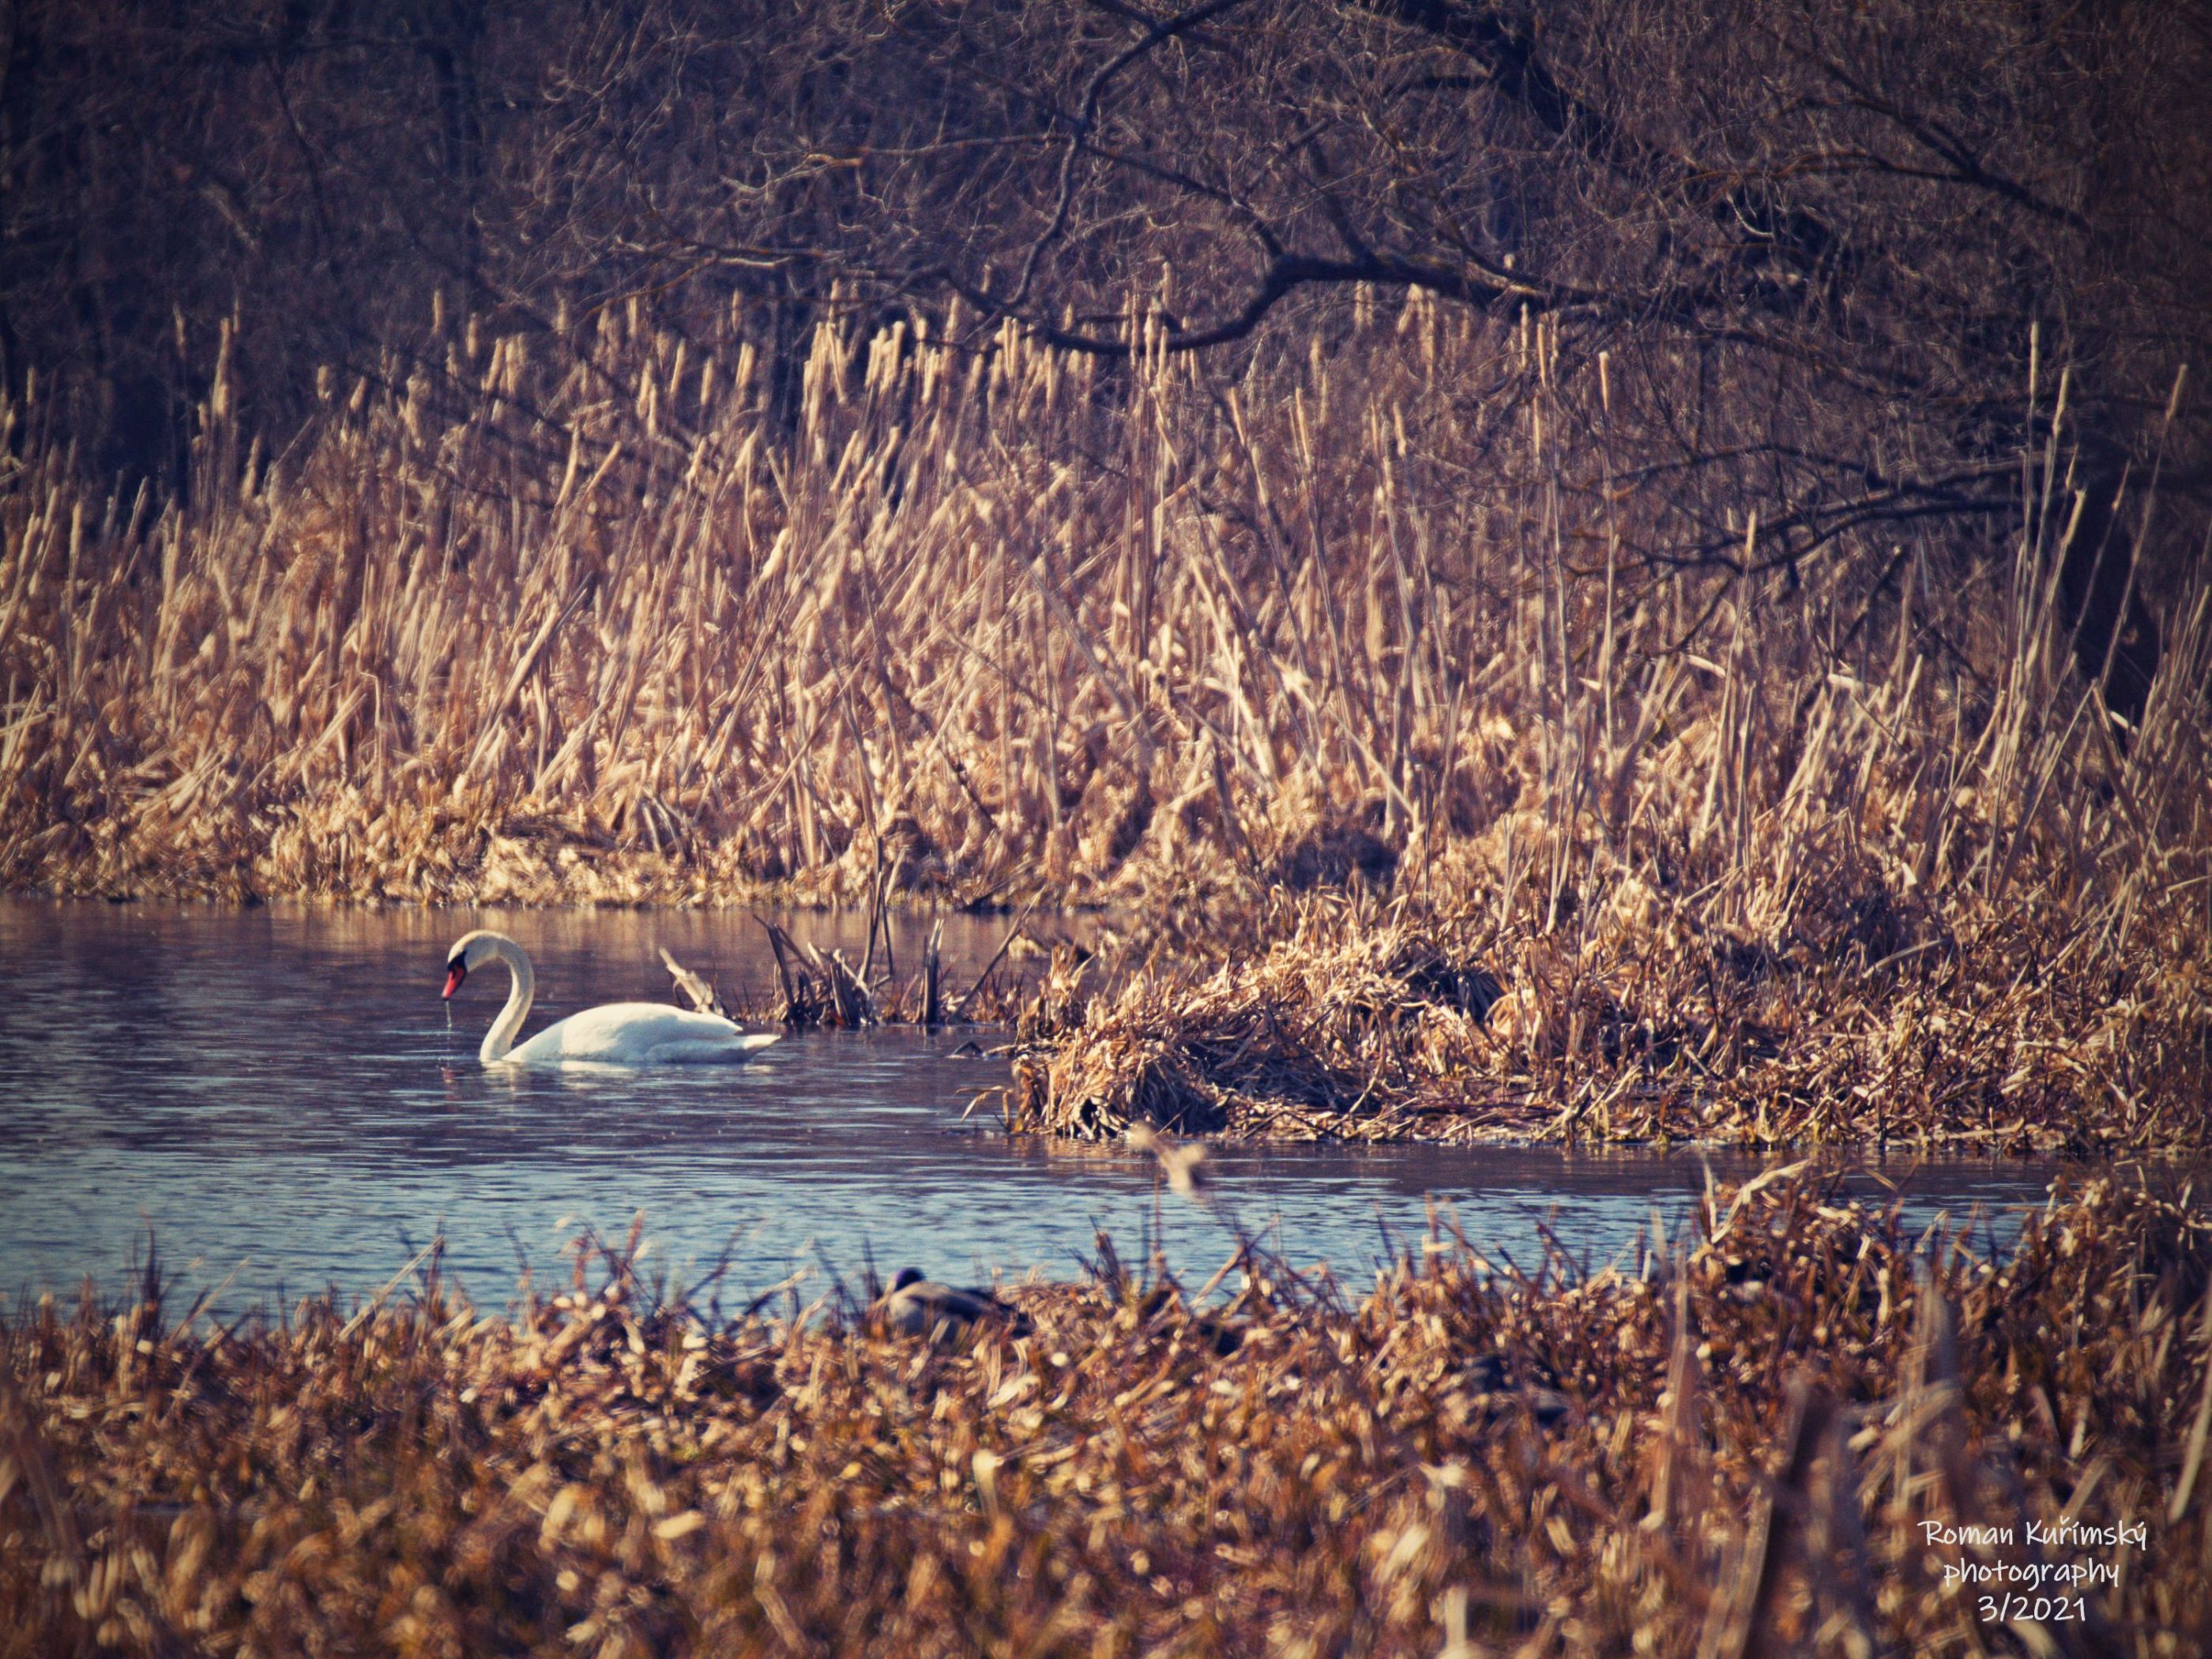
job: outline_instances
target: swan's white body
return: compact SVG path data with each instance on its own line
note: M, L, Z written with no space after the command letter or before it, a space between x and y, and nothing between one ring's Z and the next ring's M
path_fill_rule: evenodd
M499 933L478 930L458 939L448 953L446 997L450 1000L471 969L489 960L503 963L511 972L511 994L481 1045L478 1058L486 1066L554 1066L572 1064L628 1066L740 1062L777 1040L776 1036L746 1034L727 1019L656 1004L631 1002L603 1005L561 1020L519 1046L514 1041L534 1000L534 974L527 956L514 941Z

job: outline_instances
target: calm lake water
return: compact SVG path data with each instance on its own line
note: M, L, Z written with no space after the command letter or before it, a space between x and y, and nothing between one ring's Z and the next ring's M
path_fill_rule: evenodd
M1487 1253L1533 1264L1549 1232L1596 1266L1630 1250L1656 1209L1671 1232L1685 1224L1706 1178L1697 1154L1585 1154L1534 1149L1223 1150L1215 1159L1213 1209L1158 1193L1149 1158L1007 1139L988 1100L963 1121L970 1101L1006 1080L1006 1062L959 1052L969 1034L823 1033L786 1039L746 1067L487 1074L475 1051L507 991L503 972L481 975L449 1008L439 1000L446 946L470 927L497 927L531 951L540 994L524 1035L591 1003L669 996L656 945L737 995L766 993L774 974L759 927L741 913L228 908L0 900L0 1296L69 1290L87 1275L115 1291L149 1231L183 1294L220 1286L214 1305L234 1313L333 1286L349 1297L374 1291L442 1231L449 1269L481 1304L503 1302L525 1261L540 1275L565 1271L562 1243L586 1226L618 1238L641 1212L653 1260L696 1273L727 1254L725 1304L808 1269L810 1294L872 1255L884 1273L911 1262L944 1278L1073 1274L1101 1226L1133 1258L1156 1237L1176 1272L1201 1281L1234 1250L1224 1215L1261 1229L1299 1266L1325 1262L1355 1286L1390 1252L1422 1235L1432 1199ZM1996 1222L2043 1195L2051 1166L1893 1158L1880 1168L1917 1222L1979 1211ZM948 917L945 945L959 988L998 945L1004 919ZM787 917L795 933L858 959L865 928L858 916ZM1714 1174L1740 1180L1758 1161L1715 1156ZM902 924L901 968L917 957L920 924Z

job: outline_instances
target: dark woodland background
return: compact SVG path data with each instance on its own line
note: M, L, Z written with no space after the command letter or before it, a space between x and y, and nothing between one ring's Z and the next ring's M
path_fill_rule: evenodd
M2111 656L2113 708L2140 707L2159 600L2197 551L2186 515L2143 542L2101 521L2130 490L2200 497L2209 483L2203 422L2168 412L2179 367L2203 363L2212 328L2211 9L2199 3L1652 5L1622 0L1546 7L1393 0L1363 4L1206 3L1175 14L1121 4L765 4L691 0L600 6L303 0L266 5L9 0L0 24L0 380L72 442L91 476L185 489L192 417L227 350L249 424L279 446L307 422L333 373L391 382L447 364L441 322L461 315L580 363L596 313L641 301L656 326L708 346L743 333L791 386L820 318L957 314L979 343L1006 318L1050 342L1125 356L1133 315L1156 313L1169 349L1248 354L1274 329L1326 342L1358 284L1419 285L1455 306L1557 318L1570 351L1664 362L1636 483L1668 503L1643 536L1650 561L1707 561L1741 539L1726 508L1755 496L1787 503L1765 526L1771 556L1795 562L1881 520L1936 532L1972 559L2008 507L2027 422L2029 357L2067 369L2075 478L2088 488L2063 595L2087 666Z

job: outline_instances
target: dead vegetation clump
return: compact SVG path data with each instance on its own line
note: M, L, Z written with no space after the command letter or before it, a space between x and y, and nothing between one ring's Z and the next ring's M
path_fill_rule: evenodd
M632 1249L598 1252L564 1292L486 1318L441 1285L354 1312L310 1302L282 1323L218 1329L170 1315L153 1285L132 1308L16 1308L0 1339L0 1653L367 1650L665 1655L779 1650L932 1656L984 1650L1434 1654L1449 1641L1535 1655L2197 1652L2212 1620L2212 1504L2203 1413L2212 1361L2212 1232L2199 1209L2103 1180L2050 1202L1995 1261L1844 1201L1800 1169L1710 1194L1686 1241L1646 1240L1633 1267L1500 1269L1451 1237L1392 1268L1359 1303L1248 1246L1230 1266L1231 1301L1132 1278L1107 1247L1088 1282L1016 1289L1021 1318L905 1337L844 1298L726 1322L640 1281ZM2043 1617L1984 1607L1990 1584L2045 1601Z
M2002 1152L2186 1152L2212 1134L2212 1091L2203 1046L2212 1029L2212 983L2201 966L2176 963L2127 996L2039 965L2052 940L2023 919L1984 916L1973 929L1893 949L1898 924L1887 916L1855 934L1863 907L1843 900L1845 928L1778 949L1735 930L1713 929L1629 878L1588 915L1548 927L1540 895L1500 927L1496 911L1398 903L1387 909L1310 901L1278 903L1215 966L1057 964L1018 1022L1006 1121L1016 1131L1110 1139L1133 1124L1243 1139L1496 1139L1976 1148Z
M1016 1128L1094 1140L1120 1137L1135 1125L1191 1133L1298 1137L1397 1138L1407 1133L1402 1115L1423 1103L1423 1082L1465 1032L1479 1029L1502 990L1481 965L1470 929L1346 924L1316 908L1291 934L1255 957L1207 971L1179 966L1135 974L1094 999L1081 995L1072 963L1059 963L1018 1025L1007 1121Z

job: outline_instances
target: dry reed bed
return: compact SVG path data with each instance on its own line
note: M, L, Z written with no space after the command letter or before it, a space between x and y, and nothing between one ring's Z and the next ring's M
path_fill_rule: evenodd
M1228 1310L1197 1319L1177 1291L1103 1269L1086 1283L1016 1291L1036 1329L897 1338L846 1317L715 1323L655 1297L615 1250L566 1293L483 1318L443 1291L354 1313L310 1303L280 1328L172 1329L156 1297L121 1312L18 1309L0 1327L0 1652L398 1652L1403 1653L1621 1654L2190 1653L2212 1633L2212 1471L2203 1467L2212 1345L2212 1228L2199 1210L2104 1180L2050 1202L1996 1263L1859 1208L1788 1170L1710 1197L1687 1249L1648 1251L1638 1273L1503 1273L1449 1243L1384 1275L1358 1307L1256 1252ZM2101 1563L2118 1578L2045 1585L2083 1604L2081 1622L2007 1625L1942 1573L1957 1561L2014 1569ZM2145 1528L2118 1547L2035 1544L2025 1528L2059 1522ZM2010 1543L1930 1543L1926 1523L2011 1529Z
M2116 730L2074 669L2059 607L2059 556L2075 504L2063 380L2025 386L2047 445L2020 458L2017 512L1942 532L1844 520L1802 557L1761 539L1761 469L1625 483L1688 384L1670 359L1597 363L1549 331L1440 307L1416 293L1395 311L1366 296L1341 339L1279 331L1232 368L1164 356L1141 324L1127 364L1057 356L1006 331L980 353L902 323L871 336L825 323L787 396L741 343L706 352L654 331L639 307L559 324L588 353L564 380L538 369L526 341L447 319L445 374L329 387L323 417L278 456L245 438L228 373L216 376L182 500L101 501L33 409L0 409L13 450L0 494L0 881L16 890L465 900L735 902L752 897L1107 904L1145 921L1110 966L1258 957L1273 889L1387 890L1453 928L1483 924L1510 999L1492 1036L1409 1036L1496 1107L1582 1133L1706 1131L1711 1100L1741 1099L1729 1133L1976 1135L1996 1144L2202 1138L2212 947L2212 782L2206 768L2212 597L2200 567L2163 596L2166 648L2136 729ZM1610 1097L1538 1085L1596 1060ZM2121 520L2139 541L2168 514L2152 489ZM1363 1070L1368 1106L1431 1085ZM1682 552L1695 525L1741 536L1732 552ZM1699 1072L1690 1101L1651 1068ZM1731 400L1704 410L1723 450Z
M1018 1018L1006 1121L1018 1131L1109 1139L1139 1124L1237 1139L1463 1140L1500 1138L1972 1148L2010 1153L2172 1153L2204 1146L2211 1121L2203 1048L2212 979L2201 963L2111 1001L2075 976L2040 971L2051 939L2011 918L1867 962L1863 951L1762 949L1732 934L1649 925L1648 895L1628 876L1604 912L1583 930L1500 929L1493 917L1310 902L1275 906L1250 945L1216 965L1145 968L1120 976L1084 971L1064 951Z

